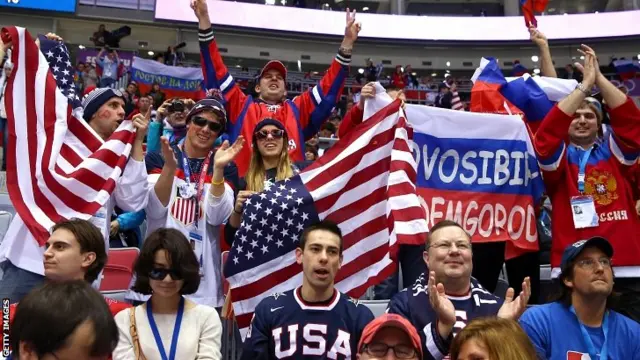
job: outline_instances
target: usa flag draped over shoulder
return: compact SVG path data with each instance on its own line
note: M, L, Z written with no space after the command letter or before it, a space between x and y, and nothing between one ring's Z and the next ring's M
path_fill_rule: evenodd
M127 162L135 135L131 121L124 121L107 141L103 141L87 124L82 118L82 113L73 83L73 71L66 46L60 42L42 41L42 53L26 29L17 27L2 28L2 42L12 44L11 60L14 65L13 71L7 82L5 93L6 101L8 141L7 148L7 185L10 198L18 214L36 240L42 247L49 236L49 230L56 222L71 218L89 219L107 202ZM13 236L11 226L6 236Z
M244 336L257 304L268 295L292 289L302 283L302 267L296 263L294 251L303 228L320 220L330 220L338 224L344 235L343 262L335 280L337 289L354 297L360 297L368 287L381 281L395 271L394 259L399 243L418 244L424 242L427 231L426 214L416 194L416 164L411 151L411 130L408 126L398 100L383 108L350 132L307 169L298 175L276 184L246 201L242 221L224 269L229 282L234 309L241 332Z

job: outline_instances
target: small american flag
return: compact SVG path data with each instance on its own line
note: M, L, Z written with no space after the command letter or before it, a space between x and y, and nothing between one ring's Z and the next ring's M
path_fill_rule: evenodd
M225 266L225 274L229 282L234 309L241 332L244 337L256 305L266 296L292 289L302 283L301 268L295 261L295 249L300 235L304 228L320 220L328 219L338 224L343 232L344 240L343 264L335 280L338 289L354 297L360 297L369 286L381 281L396 270L391 258L395 257L398 243L422 243L427 232L426 214L418 199L415 188L416 166L410 147L411 130L405 127L406 121L399 101L395 101L372 116L349 133L302 173L272 186L247 200L241 223Z
M107 141L103 141L82 119L82 111L73 81L73 71L66 46L62 43L46 40L41 41L42 53L31 36L24 28L10 27L2 29L2 41L13 43L11 58L14 67L5 89L8 138L7 155L7 185L10 198L20 218L42 247L49 236L49 230L56 222L74 217L88 219L100 209L109 199L128 159L135 135L132 123L125 120ZM20 226L10 226L6 236L15 236Z
M196 200L193 198L187 198L177 197L171 207L171 216L181 223L185 226L192 224L195 220L196 204ZM202 212L200 213L201 217L202 217Z

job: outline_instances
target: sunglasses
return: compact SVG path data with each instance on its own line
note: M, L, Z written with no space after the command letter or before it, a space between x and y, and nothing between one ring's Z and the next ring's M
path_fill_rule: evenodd
M259 140L263 140L267 138L270 134L274 139L279 139L283 137L284 133L284 130L276 129L274 129L269 131L265 130L261 130L255 133L255 135Z
M223 129L223 125L217 122L210 121L205 118L198 116L194 116L191 121L197 126L200 127L204 127L208 125L209 129L213 132L219 132Z
M181 274L177 271L172 269L158 268L154 268L150 271L149 276L149 278L155 280L161 281L165 279L167 275L170 275L172 280L181 280L182 278Z

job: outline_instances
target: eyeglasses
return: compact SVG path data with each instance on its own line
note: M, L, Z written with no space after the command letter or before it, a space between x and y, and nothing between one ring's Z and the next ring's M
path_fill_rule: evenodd
M396 358L401 359L412 359L417 356L417 352L412 346L403 344L398 344L394 346L390 346L386 344L382 343L372 343L363 345L363 351L367 353L372 356L381 358L386 356L389 350L392 349Z
M470 250L471 246L470 242L464 241L459 241L457 242L442 242L431 245L429 246L440 250L447 250L451 249L453 245L459 250Z
M274 129L269 131L265 130L261 130L255 133L255 135L257 139L262 140L267 139L267 138L270 134L274 139L278 139L282 138L284 134L284 130L278 129Z
M597 260L590 258L580 260L576 262L577 265L582 268L590 270L594 270L596 267L596 263L599 263L602 267L606 269L611 267L611 259L604 257Z
M220 123L207 120L208 119L198 116L194 116L191 121L197 126L200 127L204 127L208 125L209 129L213 132L219 132L221 131L223 127Z
M160 281L165 279L167 275L170 275L172 280L182 280L182 276L178 271L171 269L158 268L154 268L150 271L149 276L149 278Z

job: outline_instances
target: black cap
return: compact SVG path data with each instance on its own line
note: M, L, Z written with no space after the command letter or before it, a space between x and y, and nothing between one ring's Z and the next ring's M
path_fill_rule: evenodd
M199 100L189 112L186 117L188 123L192 117L201 112L207 110L212 111L218 115L221 119L223 125L225 125L227 121L227 116L226 111L222 103L216 99L210 98Z
M599 236L595 236L587 240L581 240L574 243L566 247L563 253L561 264L561 269L564 270L570 262L576 258L586 247L591 247L591 246L599 248L602 251L610 258L613 256L613 249L611 245L607 239Z

